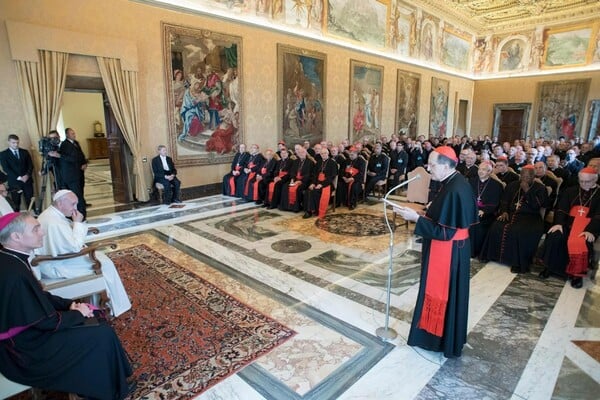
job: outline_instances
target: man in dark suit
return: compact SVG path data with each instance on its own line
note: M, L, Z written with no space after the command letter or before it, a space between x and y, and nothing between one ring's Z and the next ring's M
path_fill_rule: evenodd
M76 132L71 128L65 129L66 139L61 143L59 151L60 157L59 167L60 173L60 189L66 189L70 190L77 195L79 201L77 207L78 211L83 215L85 220L86 214L86 202L84 196L84 187L85 181L84 172L88 165L88 161L83 153L79 144L76 139Z
M154 177L154 184L158 183L162 184L164 188L163 197L163 204L181 203L180 196L180 180L176 177L177 171L171 157L167 156L167 148L163 145L159 145L157 149L159 154L152 159L152 169Z
M21 202L21 194L23 194L26 205L28 207L33 196L33 188L32 179L33 165L31 157L27 150L19 148L19 136L12 134L8 136L8 148L0 154L0 162L3 169L7 176L12 200L15 211L19 211Z

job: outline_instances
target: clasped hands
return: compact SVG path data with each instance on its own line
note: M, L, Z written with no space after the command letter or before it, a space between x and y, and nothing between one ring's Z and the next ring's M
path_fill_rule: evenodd
M78 311L86 318L90 318L94 316L93 311L87 303L72 302L69 308L69 310Z
M595 236L591 233L586 231L582 231L577 237L584 237L586 241L591 243L595 241ZM555 225L554 225L549 229L547 233L552 233L558 231L559 231L564 234L562 226L563 225L557 224Z

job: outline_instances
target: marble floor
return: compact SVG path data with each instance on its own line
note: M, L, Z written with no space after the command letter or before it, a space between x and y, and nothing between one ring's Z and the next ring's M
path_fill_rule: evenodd
M600 391L600 287L588 279L584 280L584 289L575 290L567 283L554 279L541 281L535 272L527 275L513 275L505 265L472 261L468 342L460 359L445 359L442 355L407 346L406 342L418 287L420 247L411 234L411 227L399 226L394 235L390 325L399 335L388 343L375 337L375 330L385 324L385 289L390 253L389 240L380 202L364 203L351 213L345 208L330 212L324 221L302 219L300 214L269 210L228 197L217 195L185 202L181 209L163 205L92 217L88 222L101 230L89 240L116 239L121 248L143 242L251 306L295 330L298 334L292 339L197 397L202 400L317 399L597 399ZM373 222L361 232L349 228L367 220ZM334 233L346 230L345 236Z

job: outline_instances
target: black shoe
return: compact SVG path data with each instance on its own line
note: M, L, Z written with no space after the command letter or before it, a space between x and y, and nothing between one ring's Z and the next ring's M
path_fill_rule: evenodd
M517 274L521 273L521 269L520 268L516 266L512 266L510 270L512 274L513 273Z
M354 210L356 207L356 205L351 205L347 208L350 210Z
M308 219L309 218L312 216L310 212L305 212L305 213L302 218L304 219Z
M539 273L539 277L542 279L546 279L550 277L550 271L548 269L544 269Z
M583 280L582 277L573 277L571 280L571 286L576 289L577 289L581 288L583 284L582 281Z
M422 243L422 238L418 237L420 238L417 238L415 239L415 243L419 243L418 244Z
M183 202L179 199L176 199L172 202L176 204L180 204Z
M271 210L277 208L274 206L268 206L267 209Z
M264 203L260 200L259 200L254 203L257 205L261 205Z
M264 203L261 205L261 208L267 208L270 206L268 204Z

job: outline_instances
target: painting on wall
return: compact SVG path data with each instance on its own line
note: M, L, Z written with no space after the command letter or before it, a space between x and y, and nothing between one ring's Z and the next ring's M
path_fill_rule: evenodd
M541 137L547 139L556 139L561 136L570 139L580 136L585 104L590 84L590 79L578 80L543 82L538 85L537 108L537 115L535 133L535 137Z
M307 140L314 144L323 140L325 132L325 94L326 54L292 47L286 45L278 44L278 85L279 123L281 133L279 138L289 145L300 143Z
M441 79L432 76L431 93L430 116L429 120L430 124L429 132L430 136L441 137L445 137L447 132L448 101L450 81Z
M415 54L415 47L417 39L416 27L417 25L414 11L397 5L394 9L390 26L390 46L393 51L404 56L409 56Z
M321 32L322 28L322 18L324 9L323 6L327 0L297 1L299 0L285 0L284 6L285 12L285 23L288 25L294 26L306 29L315 29ZM278 2L273 2L272 8L279 8L280 1ZM263 3L268 3L267 1L263 1Z
M518 70L524 68L526 44L522 39L511 39L504 44L499 51L499 56L498 71L509 71Z
M354 60L350 60L350 109L349 114L350 118L349 125L350 129L349 138L352 143L362 140L363 136L372 139L380 136L381 128L381 116L382 104L381 104L383 85L383 67Z
M390 0L328 0L328 6L326 10L326 32L330 35L358 42L379 48L386 48L386 35L389 18Z
M556 68L568 66L574 66L590 64L595 43L594 42L598 29L597 25L584 26L553 29L549 29L544 32L544 49L543 68Z
M419 50L420 48L420 57L425 61L431 62L435 60L436 53L437 33L436 25L432 20L428 19L424 19L421 30L420 43Z
M441 62L445 65L460 70L465 71L468 69L470 56L469 57L471 38L449 29L445 28L443 31L441 54Z
M396 115L395 130L396 134L403 134L415 139L418 131L418 113L420 90L420 74L413 73L405 71L398 70L397 77Z
M228 163L232 160L236 145L243 142L243 118L241 72L242 39L236 36L205 30L162 23L163 48L167 97L168 132L171 149L175 163L179 165L194 165Z

